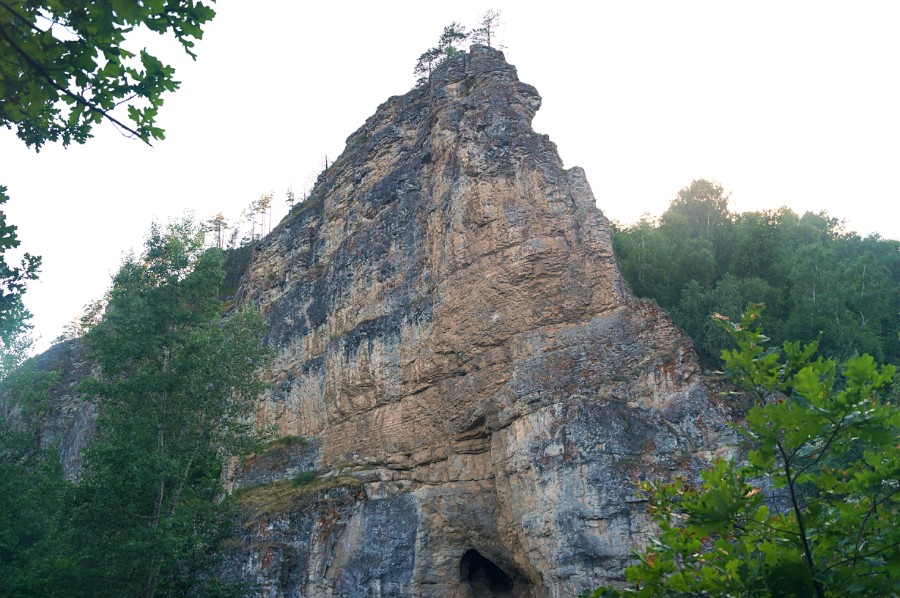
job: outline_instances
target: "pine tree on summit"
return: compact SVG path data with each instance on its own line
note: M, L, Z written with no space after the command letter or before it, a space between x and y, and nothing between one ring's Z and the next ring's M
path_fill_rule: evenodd
M463 26L454 21L450 25L445 26L437 45L427 50L420 55L413 72L417 77L417 85L424 84L435 68L448 58L459 54L464 51L463 46L469 35Z
M493 43L496 41L496 32L501 24L501 11L490 9L483 14L478 28L474 29L470 32L470 39L472 43L484 45L490 47L494 47Z
M454 21L449 25L445 27L442 34L439 39L438 47L448 58L458 54L463 51L463 45L469 36L464 27L460 24Z

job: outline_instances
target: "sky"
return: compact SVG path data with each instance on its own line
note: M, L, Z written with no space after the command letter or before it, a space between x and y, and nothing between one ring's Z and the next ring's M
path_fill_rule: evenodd
M729 194L734 212L789 207L798 212L826 210L855 232L900 239L900 34L900 2L856 1L562 1L359 1L220 0L192 63L170 41L141 36L135 40L174 66L182 88L167 96L158 121L167 137L150 148L104 124L84 146L47 146L36 154L9 131L0 129L0 183L9 187L8 220L19 227L22 250L43 256L42 274L25 295L42 351L87 304L103 295L125 252L139 249L151 222L178 217L188 210L201 220L222 212L231 220L260 195L275 191L275 221L286 212L285 191L289 186L299 192L343 150L345 139L390 96L403 94L414 85L413 67L419 54L435 44L444 26L454 20L473 28L487 8L503 11L499 39L522 81L535 86L544 100L533 127L555 142L566 167L583 166L601 211L622 225L635 222L645 213L658 217L678 191L697 177L719 181Z

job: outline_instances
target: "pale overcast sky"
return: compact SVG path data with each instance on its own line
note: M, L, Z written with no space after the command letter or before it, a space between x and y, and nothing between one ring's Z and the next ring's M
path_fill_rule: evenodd
M160 119L168 138L151 149L104 124L85 146L47 147L38 154L24 148L11 131L0 131L0 183L9 186L8 220L17 225L24 249L44 257L43 274L26 295L43 348L87 302L102 295L125 250L139 245L152 219L164 220L190 210L203 219L221 211L230 217L271 189L281 210L286 187L300 188L343 149L345 139L390 96L405 93L414 83L412 71L417 55L435 43L444 25L455 20L471 27L488 7L503 10L500 38L522 81L535 85L544 100L533 126L556 142L566 167L584 167L600 208L611 219L631 224L645 212L660 215L676 192L696 178L716 179L731 193L733 210L742 211L788 206L799 212L825 210L846 220L848 229L900 239L900 79L898 75L900 2L853 1L577 2L474 1L430 2L222 0L192 63L176 53L164 54L176 67L183 88L167 97Z

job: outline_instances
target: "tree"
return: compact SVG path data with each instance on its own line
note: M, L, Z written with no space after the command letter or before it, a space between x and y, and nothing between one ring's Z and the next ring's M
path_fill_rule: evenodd
M671 313L674 321L691 335L704 363L715 363L725 334L708 321L707 314L716 311L736 318L749 297L763 299L767 306L768 332L777 346L789 338L809 342L817 339L821 350L839 361L867 352L879 361L897 363L900 358L900 294L894 292L900 282L900 243L874 236L863 239L843 229L840 221L824 213L798 215L788 209L732 214L720 184L697 179L679 192L658 221L645 216L635 225L613 227L613 246L621 271L636 295L653 298Z
M42 258L25 253L17 266L10 265L6 259L6 251L18 247L20 242L16 234L17 227L7 223L5 213L0 209L0 380L23 360L31 346L29 318L30 314L24 306L22 299L27 287L27 282L36 279ZM0 206L7 201L6 188L0 184Z
M115 276L104 319L84 337L91 357L100 365L100 377L84 383L83 391L98 398L101 410L96 438L86 451L83 478L72 490L64 529L57 541L71 557L68 566L47 574L47 591L68 585L84 595L215 595L214 570L220 542L230 532L229 500L222 500L221 474L224 456L244 453L258 437L248 419L254 397L262 389L256 373L267 357L261 343L264 326L259 314L248 310L221 321L222 302L219 298L222 283L224 254L216 248L204 249L203 232L187 219L164 228L154 224L141 256L128 258Z
M650 510L661 532L625 573L633 587L622 591L609 588L598 589L592 596L714 595L719 596L891 596L900 592L900 531L895 524L900 513L900 412L896 405L881 403L878 395L887 388L896 369L891 364L879 368L868 354L846 361L839 377L836 362L815 356L817 344L784 343L783 350L766 350L758 319L761 307L750 305L739 323L715 316L737 343L737 349L722 351L726 373L755 400L743 428L749 447L746 465L721 460L702 473L699 487L684 479L641 484L650 497Z
M435 68L449 57L454 56L462 52L462 45L467 40L469 35L463 26L454 21L450 25L445 26L437 45L423 52L418 59L413 74L417 76L417 84L424 84Z
M455 56L463 51L462 45L468 39L469 35L461 24L454 21L449 25L444 27L437 46L447 57Z
M669 253L669 248L665 246L665 240L658 232L658 225L646 212L637 223L624 228L617 224L613 224L613 238L614 250L620 269L636 294L640 296L659 298L665 291L668 281L666 258Z
M140 28L159 34L172 33L192 59L194 42L202 37L202 27L215 16L213 9L196 0L157 0L138 2L121 0L77 1L40 0L32 2L0 1L0 106L0 125L10 128L15 126L18 137L38 151L46 141L82 142L91 136L91 128L106 118L123 131L146 142L164 138L164 132L155 121L164 93L176 90L180 84L174 80L174 70L143 48L137 53L124 49L130 33ZM113 112L122 104L127 104L127 124Z
M501 24L501 11L493 9L488 9L482 16L478 27L470 32L470 38L473 43L485 45L489 47L493 47L492 43L495 41L496 33Z
M677 214L685 217L690 235L709 237L724 226L730 221L730 213L728 209L728 197L719 183L700 179L694 179L690 186L680 190L662 217L663 223Z
M436 66L442 62L445 58L440 49L435 47L427 50L420 55L414 68L414 74L417 78L417 84L421 85L426 82Z
M734 319L739 319L743 309L752 298L768 300L774 299L775 292L764 280L755 277L741 278L727 274L713 286L704 286L695 280L691 280L683 287L679 302L672 310L673 317L691 338L704 364L713 367L718 363L707 357L713 355L728 343L728 333L718 326L716 321L709 318L708 314L716 312Z
M272 201L274 197L274 192L263 193L258 200L254 204L254 208L260 217L260 237L271 231L271 215ZM269 221L268 228L266 225L266 216L268 212Z
M0 581L0 596L21 596L40 595L33 586L41 577L34 564L41 560L40 550L51 529L55 515L61 510L61 489L64 484L61 462L53 447L41 447L37 437L37 424L46 412L51 388L58 378L58 373L38 370L25 361L32 343L26 318L20 314L7 314L6 323L17 322L20 328L4 338L0 358Z
M0 382L2 416L0 420L0 581L0 596L27 596L46 595L38 589L42 583L42 564L48 561L44 548L62 507L63 488L65 483L59 458L54 450L35 446L35 421L41 417L49 399L50 389L58 377L54 373L38 371L26 366L11 373ZM14 410L16 417L10 417Z
M88 333L91 329L102 321L103 313L106 307L105 299L98 299L89 302L83 306L81 315L73 318L70 322L66 324L62 332L53 342L55 344L81 337Z
M197 0L151 0L140 2L125 0L70 1L52 0L15 1L0 0L0 127L16 128L17 136L38 152L46 142L82 143L91 136L92 127L106 119L123 131L149 144L151 139L164 139L164 131L155 125L164 92L177 90L179 83L173 79L175 71L144 49L137 54L123 47L132 31L144 28L161 35L172 33L192 59L194 42L202 37L202 27L214 17L215 11ZM4 255L6 250L19 245L14 226L7 225L4 212L0 211L0 356L5 364L20 361L29 347L30 314L20 302L27 281L36 279L41 257L25 254L20 266L8 265ZM131 126L112 113L121 105L126 105ZM8 200L5 187L0 186L0 205Z
M692 180L691 185L680 190L660 219L663 227L673 241L682 241L686 239L702 239L709 242L714 254L716 264L726 264L730 255L729 238L728 234L732 226L733 216L728 207L729 198L719 183L702 179Z
M221 212L205 222L208 231L213 232L215 239L215 248L224 249L225 245L225 233L230 226L227 220Z
M285 203L288 205L289 209L292 209L296 201L296 195L292 187L288 187L286 191Z

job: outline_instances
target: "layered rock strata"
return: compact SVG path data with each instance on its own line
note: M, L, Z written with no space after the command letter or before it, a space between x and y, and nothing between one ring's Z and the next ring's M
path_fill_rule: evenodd
M321 175L309 199L299 206L255 249L238 301L259 306L272 325L267 339L277 355L266 375L272 387L259 401L258 421L276 425L282 435L306 440L284 443L236 468L231 484L241 497L256 497L241 522L242 541L231 553L229 574L259 584L262 596L570 596L602 582L620 580L632 549L642 546L652 528L635 486L640 480L696 470L721 443L729 413L709 396L689 343L656 305L635 299L623 283L612 254L611 231L580 168L564 169L553 142L530 127L541 100L496 50L474 45L470 52L443 62L426 84L385 102L347 141L345 153ZM300 475L287 500L265 502L265 493Z

